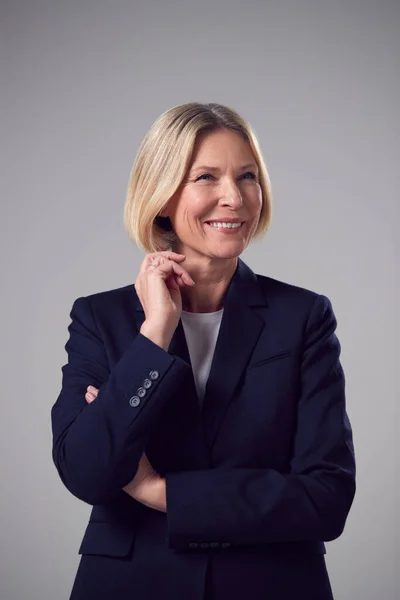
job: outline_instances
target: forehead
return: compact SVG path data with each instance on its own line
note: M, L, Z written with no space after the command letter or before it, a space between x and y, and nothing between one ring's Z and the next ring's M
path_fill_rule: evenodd
M248 162L255 161L254 155L249 143L238 133L234 131L226 129L223 129L200 134L196 141L191 162L191 166L206 161L206 164L213 164L217 165L226 161L231 162Z

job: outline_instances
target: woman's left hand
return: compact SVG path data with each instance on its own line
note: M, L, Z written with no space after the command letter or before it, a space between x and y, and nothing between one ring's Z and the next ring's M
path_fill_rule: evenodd
M143 504L149 507L162 512L166 512L166 486L165 479L161 477L153 468L144 452L138 464L136 473L133 479L122 489L126 492L133 498ZM93 386L88 386L85 398L89 404L95 400L98 394L98 389Z

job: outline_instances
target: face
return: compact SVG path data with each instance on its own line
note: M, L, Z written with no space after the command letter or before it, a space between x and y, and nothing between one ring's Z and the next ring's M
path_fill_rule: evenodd
M258 178L258 170L254 155L249 144L237 133L231 130L223 129L204 134L198 138L191 163L182 184L161 214L169 217L178 240L173 249L191 258L206 257L210 258L237 258L251 241L259 221L262 205L262 193Z

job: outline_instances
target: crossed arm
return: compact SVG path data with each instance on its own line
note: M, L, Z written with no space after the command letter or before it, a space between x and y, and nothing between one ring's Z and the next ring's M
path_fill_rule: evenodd
M354 497L355 487L355 466L351 430L345 410L343 373L339 361L340 347L334 333L336 323L329 300L318 296L311 310L307 325L302 363L302 393L298 406L298 419L290 474L263 468L208 468L166 473L164 480L154 470L144 454L149 427L158 420L162 410L176 393L189 368L179 357L169 354L139 333L118 363L110 370L103 342L87 298L76 301L71 314L70 338L66 346L69 356L68 364L63 367L63 388L52 410L54 461L63 482L73 495L92 505L105 503L124 491L146 506L167 514L169 548L186 550L193 540L224 540L236 545L253 545L286 542L333 540L341 534ZM136 391L151 372L157 375L144 401L137 403ZM85 400L88 382L99 391Z
M138 464L136 473L133 479L125 486L122 489L134 499L148 507L162 512L166 512L166 481L154 470L144 452ZM88 386L85 398L88 404L96 400L98 393L98 389L93 386Z

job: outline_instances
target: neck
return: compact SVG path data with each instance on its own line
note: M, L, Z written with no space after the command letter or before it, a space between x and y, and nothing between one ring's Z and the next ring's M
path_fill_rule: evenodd
M193 287L186 287L181 290L183 310L191 312L215 312L223 308L224 298L232 277L237 267L237 258L227 259L209 259L197 261L188 257L182 265L196 283Z

